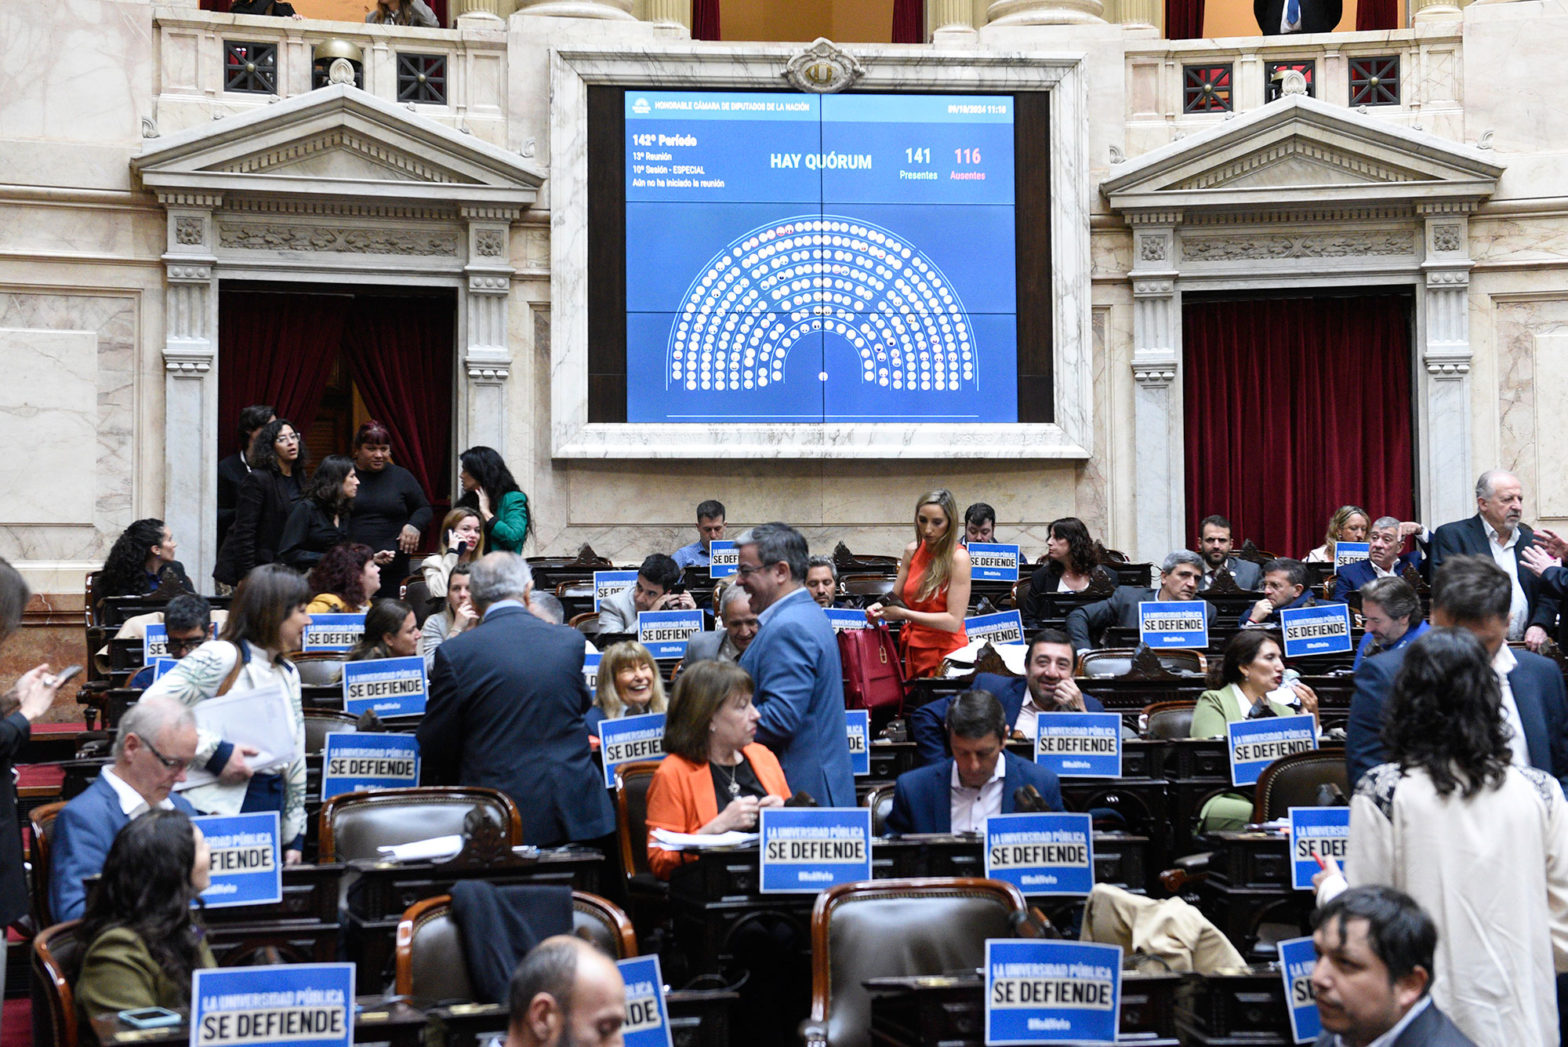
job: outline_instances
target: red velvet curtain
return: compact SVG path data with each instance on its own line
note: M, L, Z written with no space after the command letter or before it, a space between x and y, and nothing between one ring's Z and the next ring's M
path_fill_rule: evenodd
M1398 28L1398 0L1357 0L1356 31L1380 31Z
M693 0L692 11L692 39L716 41L721 39L720 14L720 0Z
M892 32L892 43L925 43L925 35L924 0L894 0Z
M340 346L352 298L346 295L238 290L220 290L219 315L219 434L224 456L232 452L231 441L240 410L248 404L272 404L281 418L289 419L302 433L307 432L317 412Z
M1238 546L1244 538L1279 555L1301 557L1322 542L1329 516L1342 504L1360 504L1373 515L1413 519L1413 481L1409 299L1400 295L1188 301L1183 312L1183 372L1187 534L1195 535L1201 518L1215 512L1230 518Z
M1165 37L1171 40L1203 38L1204 8L1204 0L1165 0Z
M354 381L371 415L384 423L391 431L394 461L411 471L432 501L444 506L450 488L452 384L455 307L452 299L364 297L357 298L341 344Z

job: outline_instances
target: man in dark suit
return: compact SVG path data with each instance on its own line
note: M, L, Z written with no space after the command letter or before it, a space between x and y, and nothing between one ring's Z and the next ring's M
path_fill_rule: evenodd
M197 746L197 730L191 709L171 697L148 697L137 702L119 721L111 765L103 768L93 782L60 811L49 830L50 857L49 914L56 923L81 917L86 901L85 879L101 873L105 859L117 834L133 817L153 808L172 808L194 816L194 808L171 788L185 778L186 765L194 758Z
M1252 607L1243 612L1238 623L1241 628L1279 623L1278 611L1316 605L1316 600L1309 589L1309 575L1305 564L1298 560L1287 558L1275 558L1263 566L1263 597Z
M1261 583L1262 571L1258 564L1241 559L1233 555L1232 525L1226 517L1217 514L1206 517L1200 524L1200 541L1199 550L1204 562L1204 574L1199 586L1200 592L1212 586L1217 570L1224 569L1229 571L1240 590L1256 591Z
M890 833L983 832L987 816L1016 812L1015 791L1033 785L1051 811L1063 810L1058 779L1052 771L1005 751L1006 725L1002 706L995 696L983 690L968 690L957 695L946 710L946 726L953 757L903 774L896 780L893 806L886 823Z
M251 470L246 457L255 434L277 416L272 405L251 405L242 409L237 422L239 450L218 462L217 497L217 546L221 548L224 539L235 518L240 490Z
M1370 885L1346 889L1317 910L1313 939L1319 957L1310 978L1322 1028L1315 1047L1362 1047L1375 1042L1382 1047L1475 1047L1474 1043L1434 1004L1430 994L1438 932L1433 921L1412 898L1390 886Z
M1093 639L1113 625L1134 630L1139 628L1139 603L1148 601L1177 602L1194 600L1203 571L1203 560L1189 550L1178 550L1170 554L1162 564L1160 586L1158 590L1123 585L1108 599L1073 609L1067 617L1066 628L1075 652L1079 653L1093 648ZM1215 606L1203 603L1206 619L1212 623Z
M804 586L808 555L806 540L786 524L774 522L757 527L736 538L739 561L737 584L749 592L751 608L758 614L759 630L738 663L752 675L759 715L755 739L771 749L778 758L792 792L806 792L824 806L856 807L856 797L845 728L842 666L837 643L830 622Z
M1419 545L1406 552L1399 552L1407 534L1419 533L1421 525L1414 523L1403 523L1394 517L1386 516L1375 520L1368 534L1369 558L1343 566L1336 571L1335 586L1332 599L1338 602L1346 602L1349 593L1359 591L1363 586L1377 578L1402 577L1408 567L1421 568L1423 557Z
M1002 705L1008 731L1030 740L1034 739L1037 716L1058 712L1104 712L1104 705L1095 698L1080 691L1073 677L1075 659L1069 638L1058 629L1042 629L1033 636L1026 653L1025 676L1021 678L988 673L976 674L971 685L972 689L985 691L994 695ZM908 715L910 734L917 747L916 765L934 764L947 758L946 715L951 702L950 697L941 697L917 709Z
M1448 523L1436 528L1430 544L1432 572L1439 570L1447 558L1458 555L1488 555L1510 576L1513 591L1510 605L1508 639L1523 639L1532 651L1537 650L1556 626L1558 600L1554 593L1540 589L1539 579L1519 562L1518 554L1536 542L1533 530L1522 522L1522 486L1515 476L1497 469L1484 472L1476 483L1477 515L1465 520Z
M470 573L470 599L482 622L438 647L429 683L429 703L417 734L428 783L492 787L510 796L522 815L524 843L545 846L603 838L615 830L614 813L590 753L585 717L591 703L583 677L584 649L582 634L568 627L549 624L529 611L527 601L533 585L531 571L521 555L496 551L477 560Z
M1503 717L1511 728L1514 764L1532 766L1561 779L1568 778L1568 704L1563 675L1553 661L1527 651L1514 651L1506 643L1511 587L1508 577L1488 556L1450 556L1434 577L1430 623L1435 627L1463 627L1474 633L1488 651L1502 687ZM1402 646L1365 659L1356 673L1347 729L1346 747L1348 779L1355 784L1368 769L1386 761L1381 736L1385 708L1408 647Z
M683 665L706 659L737 662L755 636L758 628L758 616L750 609L749 594L736 584L725 589L719 609L719 628L694 634L689 638Z
M1325 33L1334 31L1342 16L1342 0L1254 0L1254 14L1263 35L1280 35L1304 33Z

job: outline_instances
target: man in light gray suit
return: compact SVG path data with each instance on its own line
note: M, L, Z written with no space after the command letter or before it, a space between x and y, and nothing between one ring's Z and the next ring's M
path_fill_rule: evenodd
M714 630L696 633L689 638L683 665L706 659L737 663L757 633L759 617L751 610L749 594L737 584L724 589L720 605L720 626Z

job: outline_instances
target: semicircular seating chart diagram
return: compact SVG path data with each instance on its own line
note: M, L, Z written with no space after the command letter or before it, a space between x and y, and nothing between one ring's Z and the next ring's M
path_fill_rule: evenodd
M978 387L978 369L972 326L956 291L937 265L898 234L859 219L817 213L786 218L752 229L715 254L688 288L668 338L666 385L693 390L753 390L784 381L790 348L801 339L818 332L841 339L857 351L862 382L895 391L956 392L964 385Z

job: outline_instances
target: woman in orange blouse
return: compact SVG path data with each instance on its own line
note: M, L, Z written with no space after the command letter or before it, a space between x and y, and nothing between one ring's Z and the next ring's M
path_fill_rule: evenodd
M730 831L755 831L760 808L781 806L791 793L777 759L766 747L753 741L759 715L752 703L753 683L748 673L735 664L701 660L683 671L677 680L667 714L663 745L667 754L654 776L647 796L648 856L650 871L663 880L684 862L686 855L656 848L651 831L657 828L688 834L715 834Z
M893 594L899 600L873 604L865 610L869 622L903 620L899 641L904 657L906 679L929 677L938 673L944 656L967 645L964 623L971 589L971 569L968 551L958 543L957 508L953 495L944 488L926 493L916 505L915 540L907 545L901 558Z

